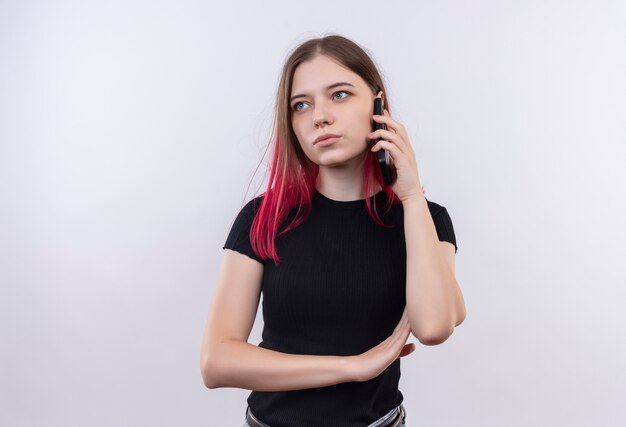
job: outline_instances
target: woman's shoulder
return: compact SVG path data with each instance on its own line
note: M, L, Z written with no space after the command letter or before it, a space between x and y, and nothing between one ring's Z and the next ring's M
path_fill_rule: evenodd
M250 199L246 202L244 206L240 209L240 213L248 215L255 215L259 208L263 200L265 194L261 194Z
M439 203L432 201L425 197L430 212L432 216L435 216L440 213L447 208L444 206Z

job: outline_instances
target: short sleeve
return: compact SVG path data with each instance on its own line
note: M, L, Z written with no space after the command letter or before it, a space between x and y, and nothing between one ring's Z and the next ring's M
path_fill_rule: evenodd
M452 222L449 214L446 208L434 202L428 201L429 209L440 241L446 241L452 243L455 247L455 254L458 249L456 241L456 238Z
M261 202L261 197L257 197L249 201L240 211L235 219L222 249L231 249L243 254L265 265L265 261L261 258L253 251L250 239L250 229L255 216Z

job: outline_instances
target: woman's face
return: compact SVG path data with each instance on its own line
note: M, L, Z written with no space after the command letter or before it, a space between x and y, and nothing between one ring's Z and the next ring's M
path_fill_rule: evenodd
M369 87L360 76L324 55L319 55L311 60L301 63L295 70L290 97L293 130L304 152L309 159L320 166L340 166L352 160L360 159L369 147L367 136L372 130L373 100L375 96ZM316 138L326 134L340 135L332 143L316 143Z

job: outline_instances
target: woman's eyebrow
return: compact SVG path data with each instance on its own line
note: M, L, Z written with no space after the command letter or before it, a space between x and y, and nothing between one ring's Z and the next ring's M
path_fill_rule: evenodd
M346 86L356 87L350 83L346 82L337 82L339 83L335 83L328 86L326 88L327 91L339 86L348 85ZM307 95L305 94L297 94L299 95L295 95L290 98L290 102L291 102L295 99L300 97L304 97Z

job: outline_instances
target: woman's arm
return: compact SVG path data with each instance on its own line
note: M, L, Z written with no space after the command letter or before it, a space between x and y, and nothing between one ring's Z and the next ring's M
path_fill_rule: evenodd
M349 357L343 356L323 356L287 354L259 347L246 342L234 341L222 341L216 348L214 358L208 362L203 371L205 385L209 388L230 387L261 391L283 391L323 387L353 381L349 364Z
M389 151L397 171L397 178L393 190L403 203L405 236L407 261L406 274L406 302L412 334L422 343L426 345L440 344L451 335L455 327L462 322L465 316L465 307L461 292L455 278L453 258L448 244L441 244L420 183L415 155L405 126L392 119L388 111L384 109L384 115L374 115L373 119L377 122L386 124L389 129L378 129L367 136L371 139L380 138L372 148L374 152L384 149Z
M355 376L349 362L351 357L341 356L321 356L288 354L270 350L247 343L255 319L259 302L264 268L262 264L236 251L225 249L220 272L204 332L200 360L200 368L204 383L208 388L231 387L263 391L281 391L320 387L352 381Z
M450 249L439 242L437 232L425 198L418 197L403 202L405 235L407 259L406 278L406 301L412 333L424 345L435 345L444 342L465 317L465 307L462 294L455 277L454 270L447 260L445 251Z

